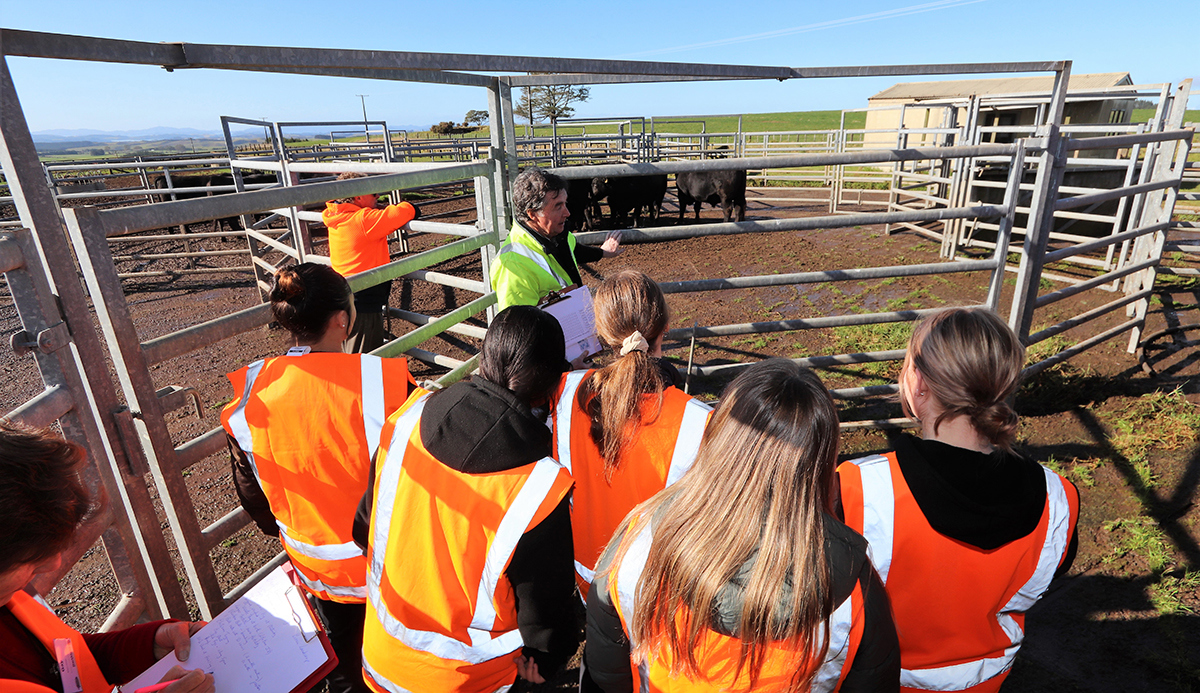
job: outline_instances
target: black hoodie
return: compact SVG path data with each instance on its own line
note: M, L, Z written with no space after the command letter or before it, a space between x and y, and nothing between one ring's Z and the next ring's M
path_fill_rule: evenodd
M468 474L486 474L524 466L551 455L551 432L513 392L479 377L455 384L428 397L419 427L422 444L434 458L451 469ZM575 616L573 549L568 496L544 520L523 535L505 572L516 596L518 624L525 646L524 654L534 658L542 675L548 678L576 652L580 631ZM359 506L353 529L353 538L361 547L367 545L375 472L373 464L371 482Z

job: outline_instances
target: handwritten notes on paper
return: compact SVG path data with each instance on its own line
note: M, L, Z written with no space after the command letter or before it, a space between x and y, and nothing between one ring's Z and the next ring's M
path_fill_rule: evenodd
M236 602L221 613L192 637L191 654L186 662L179 662L172 652L122 688L129 691L159 682L166 671L178 663L186 669L200 669L213 673L217 693L289 693L327 662L329 657L317 635L318 628L304 602L305 597L280 568L272 572Z

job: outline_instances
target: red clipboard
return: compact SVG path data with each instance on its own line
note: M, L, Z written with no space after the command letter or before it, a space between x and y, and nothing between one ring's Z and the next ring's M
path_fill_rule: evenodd
M284 572L300 594L304 605L318 629L317 636L329 658L327 662L320 667L293 689L290 693L305 693L321 683L338 665L339 660L333 649L323 623L311 606L306 589L298 576L294 566L288 561L283 564Z

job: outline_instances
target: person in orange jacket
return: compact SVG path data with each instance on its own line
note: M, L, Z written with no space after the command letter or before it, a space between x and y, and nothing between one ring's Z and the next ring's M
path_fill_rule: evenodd
M407 201L378 208L378 198L374 193L328 202L321 219L328 229L329 252L332 267L345 278L391 262L388 240L389 235L421 215L419 209ZM344 349L347 353L364 353L372 351L384 343L383 312L387 307L392 281L387 281L354 293L357 315ZM344 180L368 177L364 173L347 172L339 175L337 180Z
M577 580L581 597L586 597L597 559L624 517L631 509L678 479L693 463L711 408L675 387L681 380L674 368L661 360L663 338L668 327L668 310L664 295L652 279L640 271L627 269L608 276L596 291L594 309L596 329L601 340L613 350L615 359L602 369L570 372L562 377L554 410L555 458L569 470L575 480L571 510Z
M61 554L92 507L89 495L75 471L84 457L82 449L50 433L35 431L0 420L0 553L0 689L6 693L51 693L64 690L64 678L55 646L57 641L70 641L78 680L71 680L71 690L87 693L111 693L113 686L130 680L171 651L186 662L190 649L190 636L205 624L169 620L152 621L120 631L98 634L80 634L61 621L41 597L27 587L35 577L61 570ZM176 664L162 679L171 682L163 693L213 693L214 677L200 670L186 671Z
M984 308L953 308L928 317L914 329L900 376L900 398L907 414L920 422L921 437L894 436L894 450L845 462L838 470L845 521L871 542L871 558L885 584L891 600L901 646L901 683L904 690L999 691L1024 638L1024 613L1044 594L1052 578L1069 570L1077 545L1078 491L1069 480L1011 450L1019 419L1008 403L1018 385L1025 359L1024 348L1012 330L994 313Z
M266 535L278 536L325 625L340 663L328 679L331 692L365 691L360 664L366 593L366 559L351 535L356 506L368 485L370 465L388 415L401 406L414 386L405 359L342 353L341 348L355 313L349 286L343 277L325 265L305 263L278 271L269 297L275 319L292 333L295 345L285 355L259 360L229 375L235 395L222 412L222 423L229 436L236 490L243 506Z
M813 372L785 359L772 359L747 367L728 387L708 426L691 471L630 513L601 557L587 602L585 665L593 682L606 693L656 691L887 692L899 688L899 651L885 591L868 559L866 541L832 516L839 419L831 395Z
M431 394L419 390L387 422L368 493L363 496L355 522L355 540L368 548L368 607L363 648L363 667L369 685L379 693L398 690L476 693L507 690L518 678L542 684L577 651L579 632L575 609L569 505L571 477L551 456L551 436L543 415L534 412L549 403L559 379L564 353L563 331L554 317L532 306L513 306L497 314L484 338L478 375Z

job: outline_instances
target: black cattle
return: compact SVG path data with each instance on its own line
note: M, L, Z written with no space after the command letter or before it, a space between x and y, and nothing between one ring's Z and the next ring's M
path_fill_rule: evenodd
M679 204L679 219L682 223L686 207L693 204L698 221L702 202L722 207L724 222L731 221L733 207L737 208L736 221L744 221L746 205L746 185L747 175L745 170L729 170L725 171L683 172L676 175L676 185Z
M659 216L667 185L667 175L652 175L598 178L592 180L592 198L596 201L607 197L610 213L615 226L622 227L630 215L633 219L633 226L637 227L644 209L648 220L656 220Z
M175 200L190 199L209 195L207 188L211 175L171 175L171 186L168 186L166 176L159 176L153 182L153 187L157 190L161 190L189 188L202 188L198 191L173 193ZM155 202L172 201L172 193L155 194Z
M567 204L570 215L566 223L566 231L592 230L596 228L596 220L598 216L598 206L593 200L593 178L567 179Z

